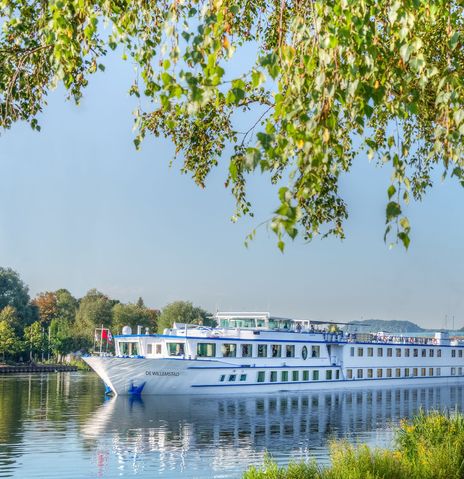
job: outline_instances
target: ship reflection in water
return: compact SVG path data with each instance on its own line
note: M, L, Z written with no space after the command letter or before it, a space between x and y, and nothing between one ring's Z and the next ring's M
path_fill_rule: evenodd
M96 465L100 476L115 474L139 474L143 476L184 477L239 477L249 464L261 464L267 450L281 465L293 460L314 458L322 464L328 461L327 443L332 439L346 438L351 441L389 447L392 443L393 431L400 419L411 417L421 409L463 410L464 386L441 386L437 387L413 387L383 390L314 392L301 394L289 393L269 396L218 398L210 397L149 397L133 400L126 397L113 398L104 403L82 427L81 435L87 447L97 453Z

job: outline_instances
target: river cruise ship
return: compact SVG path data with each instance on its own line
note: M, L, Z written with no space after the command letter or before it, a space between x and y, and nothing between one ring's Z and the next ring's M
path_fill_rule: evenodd
M141 327L134 335L129 327L124 327L122 335L115 336L115 355L102 354L85 357L87 363L102 379L109 390L118 395L145 394L153 395L194 394L270 393L281 391L298 391L335 389L414 384L454 383L464 381L464 344L450 339L447 333L439 332L432 338L418 338L390 335L386 333L346 333L321 327L319 322L303 321L274 317L267 313L218 313L214 314L218 326L214 328L176 323L161 334L143 334Z

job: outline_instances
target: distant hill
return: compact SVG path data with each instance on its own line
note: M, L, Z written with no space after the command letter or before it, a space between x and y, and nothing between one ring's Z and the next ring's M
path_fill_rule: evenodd
M358 331L359 332L379 332L381 331L393 333L409 333L424 332L425 330L416 324L409 321L388 320L370 319L371 320L356 321L352 321L350 325L347 325L345 331L350 332Z

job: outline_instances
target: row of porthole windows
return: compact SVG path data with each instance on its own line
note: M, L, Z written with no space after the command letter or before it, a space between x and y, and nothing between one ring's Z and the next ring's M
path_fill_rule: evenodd
M229 382L235 382L237 379L238 376L240 382L245 381L246 381L247 377L247 375L245 374L235 375L237 374L229 374L227 380ZM220 382L225 382L226 380L226 375L221 375L220 378Z
M370 369L372 368L364 369L361 368L357 369L347 369L346 375L347 379L356 379L386 378L390 378L397 377L395 378L412 377L424 377L441 376L441 368L427 368L424 367L420 368L384 368ZM452 370L456 368L451 368Z
M354 357L355 355L359 357L365 356L370 357L374 357L374 351L376 348L376 357L382 357L384 356L389 357L428 357L434 357L436 351L436 357L442 357L442 349L424 348L419 349L417 348L394 348L376 347L378 348L370 347L350 347L350 356ZM456 351L452 349L452 357L456 357ZM462 350L459 350L459 357L462 357Z
M280 377L278 371L257 371L256 381L259 383L270 382L296 382L313 380L314 381L318 381L322 379L329 380L340 380L340 370L333 370L329 369L325 371L325 376L321 375L319 370L306 370L280 371ZM235 382L238 377L240 381L246 381L247 375L245 374L238 375L234 374L226 375L222 374L219 379L220 382Z
M295 345L288 344L283 346L280 344L257 344L254 349L252 344L220 343L222 357L237 357L239 351L243 358L248 357L269 358L292 358L296 357L296 349ZM217 347L216 343L197 343L196 353L197 357L217 357ZM185 342L166 342L167 356L185 356ZM303 360L307 359L309 354L313 358L319 358L321 351L320 346L312 345L309 350L307 346L301 347L301 356ZM162 346L160 342L157 344L147 344L147 354L162 354Z
M347 379L359 379L384 378L425 377L441 376L441 368L423 368L402 368L354 369L347 369ZM303 370L301 371L296 370L292 371L280 371L280 382L286 382L311 381L309 380L317 381L321 379L319 370ZM233 382L238 381L243 382L247 380L247 374L232 374L228 375L220 375L220 382ZM340 370L325 370L325 380L336 380L340 379ZM279 382L278 371L269 371L268 376L268 382ZM257 374L257 382L261 383L266 382L266 371L259 371ZM463 367L456 368L451 367L451 376L459 376L463 375Z

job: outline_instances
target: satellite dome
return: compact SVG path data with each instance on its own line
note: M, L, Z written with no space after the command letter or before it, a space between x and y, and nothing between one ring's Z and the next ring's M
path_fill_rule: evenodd
M125 335L131 335L132 333L132 328L129 326L127 325L122 328L122 334Z

